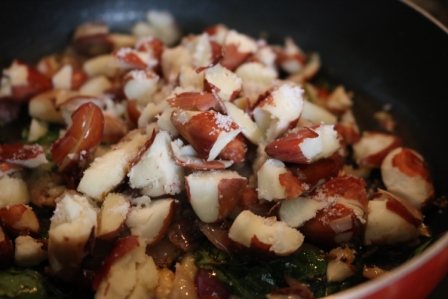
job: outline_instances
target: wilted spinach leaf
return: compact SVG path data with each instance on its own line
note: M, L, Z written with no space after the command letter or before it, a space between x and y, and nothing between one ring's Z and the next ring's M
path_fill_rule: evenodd
M38 272L28 269L23 270L21 269L10 268L10 269L0 272L0 298L30 299L48 298L48 295L45 289L44 284L44 279Z
M58 124L49 124L48 126L48 130L46 134L34 142L32 143L36 143L45 147L48 146L48 147L59 138L61 128L62 130L63 128L64 127ZM30 129L27 128L23 129L21 138L23 143L28 143L29 130Z
M13 268L0 271L0 298L11 299L58 299L69 298L70 294L62 291L37 271L31 269Z
M340 282L333 282L329 283L325 280L317 281L313 287L314 294L316 298L327 296L347 289L359 284L366 280L363 275L363 271L364 263L361 254L357 253L353 265L356 267L357 271L351 276Z
M227 255L206 241L196 253L196 264L201 269L214 271L222 283L234 294L243 298L254 299L263 298L273 290L288 286L284 277L289 277L307 285L317 298L318 297L333 293L346 288L359 281L359 276L334 285L327 283L325 279L327 264L322 252L316 250L305 246L296 253L286 257L281 257L268 261L261 261L244 257ZM360 263L361 271L358 271L362 278L362 263Z
M417 247L411 255L410 258L412 258L420 254L430 245L435 241L432 237L425 242L421 244L421 245Z

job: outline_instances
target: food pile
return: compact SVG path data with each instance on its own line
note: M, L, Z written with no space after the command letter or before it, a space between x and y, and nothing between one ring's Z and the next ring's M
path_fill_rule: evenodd
M2 122L13 121L18 107L26 103L31 121L21 143L0 144L0 259L3 281L26 276L26 285L43 295L68 296L82 290L94 293L95 298L284 298L308 298L324 296L376 277L390 269L374 263L374 254L395 247L416 249L428 232L424 225L422 212L434 197L433 185L423 157L413 150L403 146L400 138L389 131L360 131L352 113L353 95L340 86L319 83L320 60L317 53L305 53L288 37L282 46L268 44L222 25L210 26L203 33L182 36L171 15L165 12L149 11L146 21L137 23L130 34L111 33L104 22L86 22L76 29L70 46L62 53L44 57L34 66L16 59L4 72L1 80L0 103L6 112ZM18 297L12 282L1 296ZM394 127L389 118L387 129Z

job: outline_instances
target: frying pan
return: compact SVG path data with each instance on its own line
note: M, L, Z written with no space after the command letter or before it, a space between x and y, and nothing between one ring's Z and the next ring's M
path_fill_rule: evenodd
M31 1L3 1L0 5L0 66L5 69L15 57L33 64L41 56L61 51L69 41L73 29L82 22L94 19L102 19L115 31L127 31L135 21L144 19L146 11L150 9L167 10L173 14L184 33L197 32L212 24L223 23L239 31L255 37L268 35L268 42L281 43L284 37L291 36L305 51L319 51L323 62L322 72L336 82L342 83L355 94L355 112L361 128L375 128L372 118L373 113L387 104L391 105L393 115L397 122L397 134L403 137L404 144L420 152L428 162L435 186L437 198L448 194L447 158L448 132L446 123L447 93L446 89L448 64L448 31L427 18L405 2L395 1L362 1L352 0L336 1L324 0L262 1L256 0L242 1L238 0L220 1L199 0L191 1L169 0L162 1L148 0L115 0L105 1L85 0L69 1L49 0ZM427 295L448 270L448 236L443 234L448 228L447 213L446 209L441 212L434 210L425 218L435 236L443 236L421 256L401 267L388 279L379 279L356 289L331 298L356 298L373 296L378 289L383 290L382 297L420 298ZM407 275L420 272L432 274L430 278L418 276L417 280L401 279ZM17 126L13 124L0 130L1 135L10 134L9 128ZM439 294L433 294L434 298L446 295L440 287ZM409 293L398 293L404 289L413 290ZM418 280L424 287L413 285ZM435 256L438 260L435 264L430 262ZM425 271L421 270L422 265L429 265Z

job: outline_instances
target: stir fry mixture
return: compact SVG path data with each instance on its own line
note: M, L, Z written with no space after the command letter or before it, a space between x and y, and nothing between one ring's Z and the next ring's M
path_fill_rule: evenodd
M183 38L170 13L150 11L146 20L135 24L130 34L115 34L102 22L87 22L76 28L70 45L63 53L42 57L35 66L16 60L3 71L0 94L2 123L13 121L25 103L31 120L20 141L0 144L0 298L80 297L79 292L99 298L316 298L337 292L378 276L408 259L425 246L430 234L424 225L422 211L432 202L434 191L429 172L422 155L402 145L402 140L393 133L394 121L385 111L375 116L383 123L384 131L360 131L352 111L353 95L343 87L319 80L320 59L317 53L304 53L291 38L286 38L283 45L271 45L220 24Z

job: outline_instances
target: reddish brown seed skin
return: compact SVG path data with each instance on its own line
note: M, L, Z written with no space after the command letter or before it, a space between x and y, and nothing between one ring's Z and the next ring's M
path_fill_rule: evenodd
M395 200L388 200L386 203L386 208L390 210L399 215L409 223L417 227L421 224L421 219L419 219L415 217L399 202Z
M420 211L409 203L404 200L400 198L396 197L387 191L382 190L372 195L372 201L376 198L386 198L386 208L391 211L398 215L410 224L416 227L420 226L422 222L423 217Z
M397 168L403 173L411 177L420 176L426 180L426 181L430 181L430 174L427 167L426 163L415 154L414 152L407 148L402 148L401 152L395 155L392 160L392 165Z
M279 175L279 181L281 185L286 188L285 189L286 199L292 199L297 197L301 194L306 190L308 186L297 177L291 172L289 171L287 172Z
M238 51L238 48L236 44L227 44L222 47L223 59L221 62L222 66L223 66L231 71L233 71L245 61L250 55L250 53L243 53Z
M304 164L291 166L292 171L297 174L300 179L312 187L322 182L321 180L326 181L334 177L338 176L339 172L343 169L344 164L344 160L338 153L334 153L333 155L328 158L321 159L315 162L308 164Z
M286 162L302 164L306 164L310 161L303 155L299 145L304 140L308 138L315 138L319 136L319 134L308 128L304 128L297 131L292 132L271 142L266 146L265 150L268 155L272 157L281 161Z
M397 136L376 132L364 132L363 136L366 136L376 134L384 135L393 136L394 139L392 143L378 152L373 154L366 157L361 158L357 160L357 164L360 166L369 167L380 167L382 162L387 155L388 154L393 150L398 147L402 146L402 139Z
M320 244L331 246L335 246L339 244L339 240L337 237L347 233L351 233L351 238L360 235L362 231L362 223L355 213L353 209L342 203L336 202L323 209L318 211L315 217L307 221L300 229L303 234L308 238ZM325 200L336 197L342 197L346 201L355 201L361 204L363 211L367 211L368 200L364 180L349 176L343 176L331 179L322 185L316 192L320 200ZM343 230L335 232L331 224L339 220L343 220L350 224Z
M138 104L137 100L128 100L127 103L127 111L129 120L129 124L131 128L136 128L138 125L138 120L141 114L140 110L138 108Z
M300 229L300 230L305 236L307 238L321 244L329 246L337 246L338 244L335 238L337 235L330 226L329 223L332 221L346 217L351 222L350 229L339 233L346 233L350 232L354 235L351 236L358 236L362 231L362 225L359 219L357 219L352 210L341 204L336 204L331 207L331 214L334 216L329 216L327 211L321 210L317 212L316 217L306 222Z
M238 203L245 189L247 182L247 178L233 178L231 179L223 179L219 182L218 186L218 190L219 214L217 221L221 221L228 217Z
M179 94L174 97L167 100L168 104L173 108L177 108L185 110L202 111L206 111L210 109L218 110L218 103L216 97L213 93L207 92L185 92Z
M125 238L120 239L117 241L115 246L103 264L103 265L95 277L92 286L93 290L98 290L100 284L103 278L106 277L111 268L115 261L124 256L129 252L138 247L139 245L138 236L132 235Z
M234 164L241 164L246 160L247 144L243 134L239 134L223 148L218 156L219 159L228 160L230 160L234 162Z
M141 69L145 69L147 68L147 64L143 61L141 59L138 55L134 52L125 53L124 55L119 55L119 50L117 50L113 52L113 54L116 58L118 60L130 65L134 68Z
M6 144L0 145L0 160L9 161L10 163L14 163L14 161L21 162L19 161L24 161L35 158L40 155L44 154L44 150L43 150L42 146L35 144L34 145L26 144L14 143L16 144Z
M0 219L6 231L11 235L16 236L22 234L38 234L40 227L39 221L36 215L33 210L29 207L23 204L14 204L6 206L0 209Z
M235 123L231 123L228 128L220 127L216 119L217 113L213 111L206 111L191 117L188 121L184 122L179 121L179 112L174 111L171 116L171 122L179 132L197 152L199 157L204 159L208 159L210 152L218 138L220 133L224 131L228 132L239 128Z
M104 118L101 109L93 103L89 102L82 105L72 114L72 124L68 129L64 136L57 140L51 147L51 153L55 162L59 167L59 172L68 172L78 167L80 161L96 149L100 142L103 134L104 126Z
M76 70L74 71L73 72L71 82L71 88L72 90L76 90L80 88L85 81L87 81L87 77L88 78L85 72L81 70Z
M25 66L27 70L27 84L24 85L12 86L12 94L11 98L18 101L28 101L32 97L38 94L48 90L52 88L52 84L51 80L41 73L34 68L16 59L15 63L22 66Z

